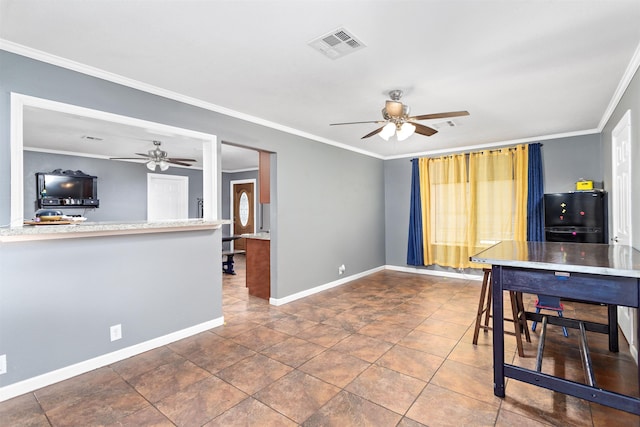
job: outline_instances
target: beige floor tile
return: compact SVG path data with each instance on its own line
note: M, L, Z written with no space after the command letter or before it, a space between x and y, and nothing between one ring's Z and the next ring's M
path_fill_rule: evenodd
M453 427L464 426L490 426L495 424L498 412L498 407L474 399L430 384L425 389L405 415L409 418L429 426L449 426Z
M436 371L440 368L445 359L441 357L399 345L396 345L381 357L376 364L427 382L431 380Z
M340 392L340 388L327 383L301 371L295 371L286 375L254 395L255 398L260 401L291 419L299 423L301 423L318 410L327 402Z
M293 368L262 355L258 354L244 359L239 362L220 371L215 375L250 395L265 387L290 372Z
M344 387L368 367L370 364L358 358L332 350L327 350L307 362L299 367L300 370L339 387Z
M392 344L378 339L356 333L344 339L330 349L354 356L371 363L375 362L376 360L392 347Z
M333 427L358 426L395 427L401 419L400 415L353 394L342 391L322 408L305 421L302 425L305 427Z
M239 404L230 409L202 427L248 427L252 426L261 427L294 427L298 424L253 398L247 398Z
M398 344L404 346L442 357L447 357L459 341L448 338L423 332L418 330L414 330L402 339Z
M392 370L376 365L372 365L363 372L344 389L399 414L404 414L427 384L426 382Z
M136 390L139 393L152 403L158 402L168 396L174 394L188 386L211 376L211 374L205 370L186 360L182 360L169 364L163 365L156 369L133 378L129 382Z
M111 424L151 405L131 387L122 380L109 383L109 387L105 387L68 405L61 405L45 413L53 426L89 426Z
M291 337L284 341L268 348L262 351L261 354L293 367L297 367L306 362L317 355L326 350L326 348L317 344L295 337Z
M163 399L155 405L163 414L177 425L182 426L200 426L226 411L248 397L245 393L216 377L210 377L191 385L178 392Z

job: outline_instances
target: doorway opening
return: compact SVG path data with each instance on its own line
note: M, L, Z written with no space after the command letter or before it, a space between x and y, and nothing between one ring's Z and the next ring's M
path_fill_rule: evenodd
M267 273L271 289L270 296L276 297L277 281L277 229L276 206L277 202L276 191L277 185L276 181L277 169L275 153L263 151L258 148L251 148L226 141L221 141L221 173L222 191L221 204L222 218L229 219L230 224L223 226L223 236L237 236L243 234L259 234L262 241L269 240L269 269ZM232 239L223 242L223 250L236 251L245 251L246 239ZM274 303L273 298L268 298L270 302Z

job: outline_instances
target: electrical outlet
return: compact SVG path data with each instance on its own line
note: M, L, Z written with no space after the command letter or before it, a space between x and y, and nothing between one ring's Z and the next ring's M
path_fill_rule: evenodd
M7 361L6 354L2 354L4 355L0 355L0 374L4 374L7 373Z
M111 326L110 329L110 333L111 341L115 341L121 339L122 337L122 329L121 324L116 324L118 325Z
M346 270L346 268L344 264L342 264L338 269L338 271L339 275L340 275L344 274L345 270Z

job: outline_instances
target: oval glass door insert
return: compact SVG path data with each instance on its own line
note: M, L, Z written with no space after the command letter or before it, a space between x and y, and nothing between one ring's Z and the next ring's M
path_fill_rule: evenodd
M239 216L241 224L244 228L248 224L249 216L249 202L248 197L246 192L242 192L239 202Z

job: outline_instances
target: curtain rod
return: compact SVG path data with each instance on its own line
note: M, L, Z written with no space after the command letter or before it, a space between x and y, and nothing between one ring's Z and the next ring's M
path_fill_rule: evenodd
M500 150L501 149L496 149L492 150L487 150L490 152L496 152ZM465 153L460 153L463 154L468 155L472 153L470 152L463 152ZM447 156L455 154L456 153L451 153L453 154L446 154L442 156ZM502 147L505 148L511 149L516 147L511 146L513 147ZM486 150L482 150L478 151L474 151L474 153L477 152L488 151ZM416 157L414 158L409 160L410 162L414 159L418 159L420 157ZM542 146L543 148L543 143L539 143L541 148ZM441 156L436 156L439 157L443 157Z

